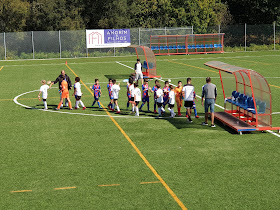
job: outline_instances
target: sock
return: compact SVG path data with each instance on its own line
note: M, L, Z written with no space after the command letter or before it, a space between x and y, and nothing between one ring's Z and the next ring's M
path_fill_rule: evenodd
M174 110L172 108L171 110L170 113L171 111L171 116L174 117L175 115Z
M80 103L82 107L85 107L82 101L80 99L79 103Z
M112 110L114 110L115 106L115 104L112 104Z
M139 109L140 108L136 107L136 116L139 116Z
M140 111L144 105L144 103L143 102L141 106L140 107Z
M60 109L62 104L62 103L61 101L57 107L57 109Z
M154 103L154 111L156 111L156 103Z
M168 107L168 110L171 111L171 108Z
M79 103L80 102L76 100L75 108L77 108Z
M188 112L186 110L186 115L188 115Z
M132 107L132 112L136 111L135 110L135 106Z
M93 107L95 105L96 101L94 101L92 105Z
M127 102L127 108L129 108L129 102Z
M47 109L47 102L45 101L43 101L44 105L44 108Z
M71 101L68 101L69 107L69 109L72 109L72 105Z
M117 111L119 112L120 111L119 106L115 106L117 107Z
M194 112L195 116L197 116L197 112L196 108L194 108Z
M178 108L178 114L181 115L181 108Z
M158 107L158 114L161 115L161 111L162 107Z
M162 112L166 112L165 111L164 107L161 107Z
M147 107L149 112L149 102L147 102Z
M100 104L100 103L101 102L97 101L99 107L101 107Z

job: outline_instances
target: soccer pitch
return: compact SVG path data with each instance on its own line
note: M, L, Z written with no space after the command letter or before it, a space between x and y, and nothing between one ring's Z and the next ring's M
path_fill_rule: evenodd
M126 83L122 82L132 71L128 66L133 67L137 56L125 57L67 59L67 67L64 59L48 60L2 61L0 65L1 87L0 97L1 129L1 145L0 162L1 168L0 209L185 209L276 209L280 207L279 193L280 183L280 170L279 166L280 156L280 137L267 132L255 132L241 135L220 123L216 122L216 128L201 125L204 119L203 108L199 97L197 104L199 119L194 119L192 124L187 123L186 117L169 118L169 110L163 119L157 119L155 114L146 112L146 105L138 118L130 114L130 110L126 110ZM273 126L280 126L280 52L251 52L199 55L157 56L157 72L164 80L171 79L171 83L176 84L180 79L185 85L187 77L191 77L197 95L201 97L201 88L207 76L211 77L218 90L217 104L223 106L222 90L218 72L203 65L206 62L216 60L254 70L265 76L271 88L272 98ZM58 111L53 110L59 104L58 84L48 91L48 103L49 111L42 111L43 103L37 99L41 79L54 80L64 69L73 82L76 75L80 77L83 83L88 87L94 84L94 79L99 78L102 92L100 100L105 108L109 102L106 86L109 78L113 78L121 83L119 103L122 114L116 114L106 110L91 106L94 99L89 89L82 85L83 101L87 107L86 111L62 109ZM150 109L153 110L153 94L150 96ZM149 87L154 86L154 81L149 81ZM223 111L217 105L214 111ZM71 96L72 104L76 100Z

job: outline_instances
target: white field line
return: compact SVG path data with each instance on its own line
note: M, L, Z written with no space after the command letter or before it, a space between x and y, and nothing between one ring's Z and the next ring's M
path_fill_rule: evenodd
M13 99L14 103L15 103L20 106L24 107L28 109L33 109L46 112L58 113L62 114L77 115L87 116L102 117L108 117L121 118L138 119L155 119L159 117L144 117L138 116L140 117L131 116L125 115L127 116L122 116L120 115L116 116L102 115L91 114L81 113L76 113L72 111L66 112L61 111L57 110L45 110L41 109L33 108L29 106L22 104L17 101L19 97L20 97L27 94L34 92L38 92L40 90L32 90L34 91L29 91L21 94L17 96ZM171 119L168 117L161 117L158 119Z
M268 132L276 136L280 137L280 135L270 130L268 130ZM224 107L221 106L215 103L215 107L216 106L224 110ZM121 65L125 66L129 68L132 68L130 67L125 65L119 62L115 62ZM156 78L159 80L163 82L164 82L166 81L159 78ZM172 84L170 85L177 87L177 85L170 83L168 84ZM197 95L196 96L201 99L201 97ZM278 114L278 112L277 112L273 114Z
M182 61L187 60L201 60L218 59L237 58L254 58L267 57L280 56L280 55L263 55L261 56L239 56L221 57L214 57L196 58L177 59L167 59L157 60L157 62L173 60L173 61L182 60ZM3 63L8 62L12 62L27 61L31 61L35 60L39 61L58 60L57 58L52 58L54 59L33 59L9 60L3 61ZM5 67L20 66L31 66L50 65L62 65L66 63L50 63L48 64L35 64L17 65L5 65ZM74 64L80 65L84 65L94 63L98 63L100 64L105 63L103 64L110 63L115 63L115 61L111 61L105 62L107 61L101 62L96 62L92 61L94 62L85 62L79 63L71 62L71 65L76 65ZM60 60L67 60L83 59L85 60L90 59L94 59L105 58L103 57L91 57L87 58L85 57L81 57L79 58L63 58ZM128 62L135 63L135 61L127 60L129 61L121 61L124 62ZM120 57L129 57L127 56L117 56ZM111 57L104 57L106 58L110 58ZM117 57L113 57L111 58L116 58Z
M268 130L266 131L278 137L280 137L280 134L278 134L270 130Z
M132 67L128 66L117 61L115 62L121 65L131 69L134 70Z

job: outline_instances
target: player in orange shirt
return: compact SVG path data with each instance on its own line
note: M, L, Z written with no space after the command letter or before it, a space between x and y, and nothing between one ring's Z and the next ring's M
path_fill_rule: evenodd
M63 81L61 83L61 92L62 90L61 100L57 108L55 109L58 110L59 110L63 102L63 99L66 98L68 100L69 104L69 109L72 110L72 106L69 96L68 84L65 79L65 77L63 77Z
M182 103L183 99L182 98L182 87L183 89L182 84L182 82L180 81L178 81L178 87L175 88L175 97L176 95L175 99L177 104L178 114L178 116L182 116L180 110L181 112Z

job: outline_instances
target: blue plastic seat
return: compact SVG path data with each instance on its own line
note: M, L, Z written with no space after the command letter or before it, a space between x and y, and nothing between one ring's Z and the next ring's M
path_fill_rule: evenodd
M201 44L200 46L199 44L195 46L195 48L200 49L201 49Z
M160 46L160 50L164 50L164 47L162 46Z
M164 50L168 50L168 46L164 46L163 48Z
M186 49L186 46L184 45L183 44L182 49Z
M211 45L210 43L209 48L213 48L214 47L212 43Z

